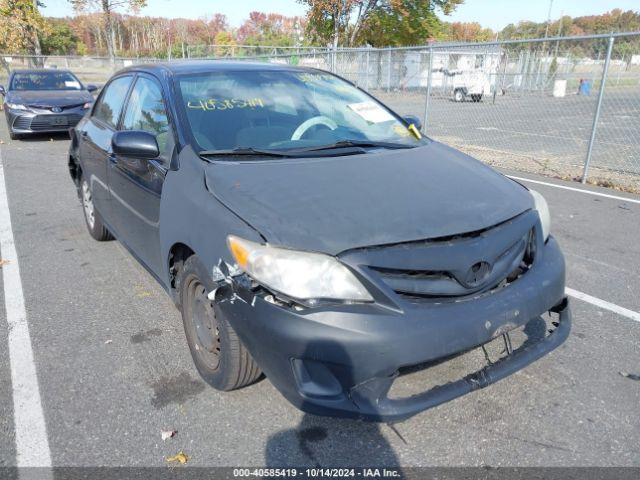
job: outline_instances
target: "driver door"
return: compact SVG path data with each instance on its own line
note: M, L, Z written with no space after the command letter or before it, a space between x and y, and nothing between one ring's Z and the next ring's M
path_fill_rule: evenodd
M155 159L133 158L112 154L109 161L108 175L115 226L121 240L147 268L156 273L162 271L163 262L160 253L159 226L160 203L163 184L169 167L175 144L174 134L170 124L160 84L155 78L140 73L135 79L120 126L119 130L141 130L154 134L161 154Z

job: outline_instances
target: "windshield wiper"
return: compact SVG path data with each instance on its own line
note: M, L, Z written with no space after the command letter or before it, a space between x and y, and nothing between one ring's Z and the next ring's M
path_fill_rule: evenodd
M323 145L297 149L278 150L262 149L258 149L251 147L239 147L232 149L206 150L199 152L199 156L263 156L285 158L289 157L294 158L309 156L314 152L343 149L349 150L341 152L346 155L361 153L367 153L363 149L369 147L376 147L392 149L402 149L413 148L414 146L405 144L389 142L362 140L341 140L331 144ZM325 156L332 155L327 152Z
M310 147L299 150L295 150L295 152L308 152L326 150L341 148L356 147L366 148L369 147L377 147L391 149L401 149L414 148L414 145L390 142L365 140L341 140L332 144Z
M208 150L200 151L198 155L205 156L258 156L281 157L288 157L293 156L287 152L275 150L269 150L257 149L250 147L239 147L232 149Z

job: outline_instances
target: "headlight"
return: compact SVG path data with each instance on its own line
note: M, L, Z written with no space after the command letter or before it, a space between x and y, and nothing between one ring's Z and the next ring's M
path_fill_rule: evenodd
M529 190L534 200L535 209L537 210L539 215L542 227L542 230L544 241L548 239L550 231L550 214L549 210L548 205L544 197L538 192L534 190Z
M314 302L318 299L326 299L364 302L373 301L372 297L350 270L333 257L322 254L297 251L263 245L230 235L227 239L229 248L239 267L259 283L290 298Z
M25 110L27 109L25 105L6 102L5 103L5 104L8 108L16 110Z

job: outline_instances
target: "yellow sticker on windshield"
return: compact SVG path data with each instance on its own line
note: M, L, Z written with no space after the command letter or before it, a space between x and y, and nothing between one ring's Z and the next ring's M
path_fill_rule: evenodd
M245 99L217 99L213 98L196 100L196 101L187 101L187 108L191 109L204 110L202 111L228 110L236 108L240 109L247 108L255 109L256 108L264 108L265 105L263 99L255 97L257 98Z
M393 126L393 131L398 135L406 138L411 136L411 132L406 127L402 125L397 124Z

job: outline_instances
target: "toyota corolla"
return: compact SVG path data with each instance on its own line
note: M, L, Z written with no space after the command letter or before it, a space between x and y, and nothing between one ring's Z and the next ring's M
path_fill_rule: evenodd
M4 107L10 138L17 139L28 134L49 132L66 132L71 127L75 126L88 110L93 101L92 93L98 88L93 85L84 86L74 74L68 71L58 70L33 69L33 70L14 70L10 76L7 89L0 85L0 92L4 97Z
M106 84L91 111L73 130L68 164L82 203L87 229L95 240L118 239L164 288L180 310L191 355L202 378L218 390L231 390L250 384L264 374L291 403L307 412L382 421L400 420L504 378L550 352L568 338L571 316L564 293L565 267L562 253L550 230L550 214L544 197L463 153L424 136L416 117L404 118L346 80L324 71L299 67L215 61L171 63L132 67L119 72ZM502 339L506 348L500 358L461 378L404 398L388 395L393 383L406 368L422 368ZM546 315L552 318L544 334L512 349L509 334Z

